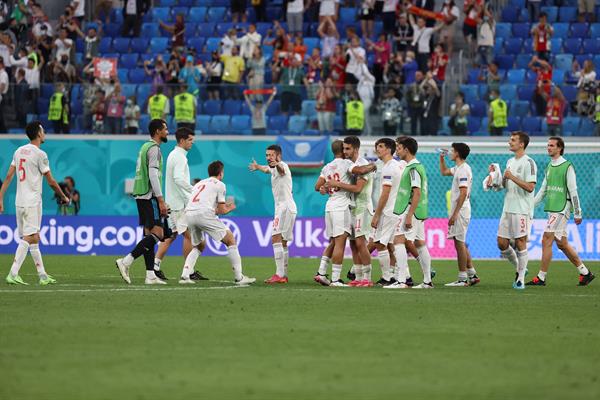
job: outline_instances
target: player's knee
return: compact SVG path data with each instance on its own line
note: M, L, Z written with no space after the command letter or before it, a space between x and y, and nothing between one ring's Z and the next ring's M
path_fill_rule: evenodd
M204 240L200 242L196 247L200 252L203 252L206 246L206 241Z
M509 241L503 238L498 238L497 243L498 248L502 251L507 249L509 246Z
M568 248L568 243L566 239L566 238L563 237L562 240L558 241L557 242L557 247L562 251L563 251Z
M552 233L544 233L542 239L542 245L545 246L552 246L553 240L554 242L554 234Z

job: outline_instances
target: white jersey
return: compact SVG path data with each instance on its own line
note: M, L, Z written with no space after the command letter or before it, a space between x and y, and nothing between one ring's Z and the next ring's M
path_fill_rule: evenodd
M350 171L353 164L350 160L338 158L325 165L321 172L321 177L327 180L333 180L347 184L352 184L352 176ZM330 196L326 205L326 211L335 211L348 209L353 203L349 192L343 190L337 189L331 189L329 194Z
M503 213L526 214L533 218L534 200L534 192L529 193L510 180L504 180L504 186L506 190ZM513 175L525 182L537 182L537 167L534 161L528 155L524 155L518 159L514 157L508 160L505 167L510 170Z
M461 208L460 212L470 214L471 208L470 201L470 197L473 179L471 167L465 162L459 166L452 167L450 170L453 176L451 191L451 208L450 215L454 212L460 193L460 188L467 188L467 196Z
M293 188L291 171L288 165L282 161L278 164L284 169L285 174L281 176L277 168L270 168L272 190L275 206L275 210L286 209L292 212L296 213L297 211L296 205L293 196Z
M381 184L383 190L383 186L390 186L390 191L387 203L382 211L383 215L391 216L394 215L394 208L400 182L406 163L407 162L399 162L394 159L392 159L384 164L382 171Z
M193 186L190 199L186 207L186 211L191 212L207 212L211 214L216 214L216 209L219 203L225 203L226 191L226 187L223 182L213 177L210 177L199 182Z
M15 205L18 207L34 207L42 204L42 185L43 175L50 171L48 158L46 153L38 147L32 144L28 144L18 148L15 152L11 164L16 168L17 190Z
M367 210L372 216L374 212L372 199L373 193L373 183L375 174L373 172L363 175L354 175L353 180L363 179L367 180L360 193L353 193L354 208L353 211L355 215L357 215ZM351 171L355 167L359 167L369 165L369 163L364 157L359 157L350 167Z

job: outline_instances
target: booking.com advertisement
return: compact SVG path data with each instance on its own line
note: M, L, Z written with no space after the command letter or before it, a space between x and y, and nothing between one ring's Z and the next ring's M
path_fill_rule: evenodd
M143 229L137 225L137 217L68 217L48 216L43 218L40 235L43 254L54 254L124 255L129 252L143 235ZM271 236L271 220L267 218L234 217L221 219L234 234L242 256L265 257L272 257ZM294 228L294 239L290 247L290 255L294 257L319 257L328 243L323 218L298 218ZM476 219L471 222L467 241L473 258L495 259L500 257L496 245L497 219ZM568 239L583 259L600 259L600 220L588 220L578 226L571 222L567 229ZM426 220L426 237L427 245L433 258L444 259L456 258L453 242L446 238L447 220L438 217ZM7 254L14 253L19 239L14 216L2 215L0 219L0 253ZM529 259L541 259L541 241L546 220L534 220L529 245ZM225 246L207 237L207 245L203 255L210 256L226 255ZM181 255L181 246L177 241L168 252L172 255ZM555 248L554 259L565 259L564 255Z

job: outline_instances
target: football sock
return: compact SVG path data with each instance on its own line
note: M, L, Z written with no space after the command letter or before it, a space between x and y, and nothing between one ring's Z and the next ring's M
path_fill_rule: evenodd
M543 281L547 280L546 279L547 272L541 271L541 269L538 273L538 278Z
M332 267L332 282L336 282L341 279L340 278L341 273L342 269L342 265L340 264L333 264Z
M431 283L431 258L427 246L423 245L417 249L419 256L419 262L421 266L423 274L423 283Z
M154 246L152 246L146 250L143 254L144 261L145 261L146 270L153 270L154 272L154 267L155 251Z
M231 263L235 281L238 281L242 279L242 261L238 249L237 245L227 247L228 252L227 256Z
M21 240L15 252L14 260L10 270L10 274L14 277L18 275L21 267L27 255L30 246L28 242Z
M460 282L466 281L468 276L467 271L459 271L458 276L458 281L462 281Z
M189 278L190 275L194 270L197 260L201 253L200 253L199 249L195 248L193 248L188 255L185 260L184 267L182 273L182 278Z
M133 251L130 254L133 259L136 259L145 253L151 248L153 249L155 245L158 241L156 237L152 234L148 234L141 240L137 244ZM124 261L126 265L130 265L127 255ZM153 267L154 257L153 255L152 260L152 269Z
M147 269L146 272L146 279L153 279L157 278L155 273L153 269Z
M398 283L405 282L407 278L408 264L408 257L405 245L403 244L398 244L394 246L394 252L397 260L396 265L396 272L395 277Z
M284 274L283 276L287 277L288 273L289 257L289 251L288 247L284 247L283 249L284 257Z
M378 257L382 273L382 276L384 280L389 281L392 276L392 274L390 264L390 259L389 252L388 250L378 251Z
M353 264L353 265L350 270L350 273L356 274L356 264Z
M283 277L284 275L284 256L283 247L282 243L275 243L271 246L273 246L274 258L276 266L276 273L279 277Z
M123 264L124 264L129 267L130 266L131 266L134 260L134 257L129 252L123 259Z
M371 275L372 269L371 263L367 265L363 265L363 280L366 280L371 281L372 279Z
M518 281L519 281L523 282L525 277L525 271L527 270L528 258L528 254L527 250L517 251L518 265L518 271L517 269L518 275Z
M330 261L331 261L329 257L323 256L322 255L319 267L318 272L320 275L326 275Z
M590 271L587 268L584 264L579 265L577 268L580 274L585 275L589 274Z
M46 271L45 271L41 253L39 249L39 245L37 244L32 244L29 246L29 250L32 257L37 270L37 272L40 277L45 276L47 275Z
M160 268L162 260L158 258L154 258L154 270L156 271L160 271Z
M471 278L475 276L476 274L476 270L473 268L468 268L466 272L467 272L468 277Z
M501 251L502 256L508 260L515 268L516 271L518 268L517 254L513 248L509 246L507 249Z
M362 265L358 265L354 264L351 269L351 271L354 271L356 281L361 281L363 278L363 270Z

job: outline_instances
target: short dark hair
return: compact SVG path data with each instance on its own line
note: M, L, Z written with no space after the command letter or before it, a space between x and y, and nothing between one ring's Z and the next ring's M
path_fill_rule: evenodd
M149 133L151 137L155 136L155 134L165 126L167 125L165 120L161 119L152 119L149 124L148 129Z
M176 141L178 142L182 140L185 140L189 138L189 136L193 136L195 135L194 131L189 128L185 127L182 127L177 129L175 133Z
M392 155L395 153L396 149L396 144L393 139L389 138L381 138L376 141L375 144L376 148L379 144L382 144L387 148L391 150Z
M343 141L341 140L334 140L331 145L331 149L334 155L342 154L343 152Z
M560 137L556 136L552 136L547 140L552 140L556 141L557 146L560 148L560 154L563 155L565 150L565 145L564 140Z
M67 176L63 179L66 181L66 180L70 180L73 186L74 188L75 186L75 179L74 181L73 177L69 176Z
M465 98L465 94L461 91L459 91L456 95L456 96L461 97L461 98L464 102Z
M465 143L460 142L456 142L451 144L451 146L454 150L459 156L462 160L466 160L468 156L470 153L470 147Z
M280 146L276 144L271 144L273 145L268 146L266 150L270 150L275 151L276 154L280 155L282 154L282 150Z
M408 136L401 136L396 139L397 144L401 145L409 151L412 155L416 155L418 150L418 145L417 141L413 138Z
M28 138L32 141L38 138L39 134L40 133L42 128L42 124L41 122L36 120L31 122L26 125L25 131Z
M526 133L522 131L513 131L512 133L511 131L511 136L518 136L520 142L524 144L524 149L526 149L529 143L530 139L529 135Z
M361 148L360 147L361 143L359 138L356 136L348 136L343 139L343 143L346 144L353 146L351 147L355 149Z
M224 164L219 160L218 160L211 162L208 166L208 173L209 177L215 177L219 175L223 170L224 168Z
M546 17L547 19L548 14L546 12L542 12L539 14L539 18Z

